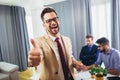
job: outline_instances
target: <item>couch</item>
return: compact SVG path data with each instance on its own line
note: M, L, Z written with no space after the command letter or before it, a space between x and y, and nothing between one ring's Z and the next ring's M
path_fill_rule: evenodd
M4 62L0 62L0 80L18 80L19 79L18 76L18 66L10 63Z

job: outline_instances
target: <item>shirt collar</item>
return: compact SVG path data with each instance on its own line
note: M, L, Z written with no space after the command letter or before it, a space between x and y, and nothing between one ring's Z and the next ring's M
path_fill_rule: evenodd
M60 34L58 33L56 37L52 36L53 35L48 34L50 38L51 38L54 42L57 37L60 39Z
M112 52L111 48L110 50L109 48L107 55L110 55Z
M112 52L112 50L110 48L108 51L108 54L111 54Z
M92 44L93 45L88 45L88 47L92 47L94 45Z

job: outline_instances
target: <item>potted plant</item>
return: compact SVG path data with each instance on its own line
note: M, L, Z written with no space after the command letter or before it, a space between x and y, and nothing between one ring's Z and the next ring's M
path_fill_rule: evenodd
M91 73L91 78L95 78L96 69L95 66L91 66L93 67L89 70L90 75Z
M101 66L97 67L93 66L92 67L89 71L91 75L91 78L95 78L95 80L104 80L104 76L108 75L107 74L107 70L102 68Z

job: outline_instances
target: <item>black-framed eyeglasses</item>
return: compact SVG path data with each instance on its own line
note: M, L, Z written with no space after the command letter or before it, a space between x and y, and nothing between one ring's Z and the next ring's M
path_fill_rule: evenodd
M56 21L54 22L58 21L58 18L60 17L54 17L54 18L46 20L44 21L47 23L51 23L52 21Z

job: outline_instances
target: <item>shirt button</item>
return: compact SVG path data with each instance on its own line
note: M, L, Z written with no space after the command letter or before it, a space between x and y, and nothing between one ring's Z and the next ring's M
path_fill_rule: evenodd
M58 74L58 71L56 71L55 74Z

